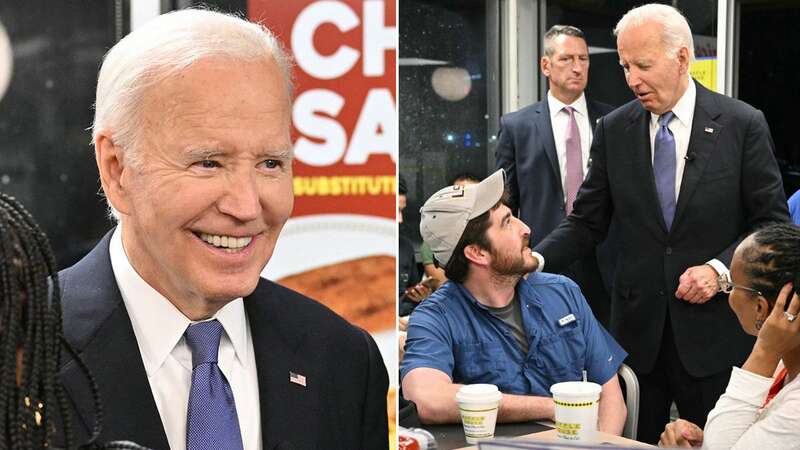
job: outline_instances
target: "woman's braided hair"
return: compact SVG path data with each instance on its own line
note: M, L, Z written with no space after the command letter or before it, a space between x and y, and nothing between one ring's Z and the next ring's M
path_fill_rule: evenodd
M745 264L745 271L751 280L751 287L760 291L772 306L775 302L779 292L785 284L791 282L795 293L799 293L800 285L800 227L790 223L778 223L768 225L752 234L753 244L742 250L742 257ZM790 295L787 304L792 299Z
M50 446L55 430L53 407L59 408L62 432L68 447L72 447L72 436L65 397L57 377L60 361L61 314L59 286L55 259L46 237L28 212L15 199L0 193L0 293L0 380L0 449L39 449Z
M102 430L103 413L99 390L95 380L82 358L63 337L59 283L55 258L45 235L22 205L13 198L0 193L0 301L0 411L0 449L27 450L53 448L52 438L56 435L55 408L59 411L61 432L66 449L142 450L146 448L130 442L120 441L98 444L97 440ZM67 401L58 378L62 345L85 374L90 385L95 409L95 421L90 440L78 448L74 442Z

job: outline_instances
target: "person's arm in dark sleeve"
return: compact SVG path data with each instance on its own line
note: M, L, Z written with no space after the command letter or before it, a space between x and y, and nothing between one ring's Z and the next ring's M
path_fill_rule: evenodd
M604 119L600 119L595 130L590 155L592 163L587 176L580 189L575 200L572 213L534 249L544 256L545 264L544 270L553 273L563 272L574 260L589 254L605 238L613 212L613 203L610 190L606 162L606 151L604 135Z
M774 156L774 143L767 123L763 114L760 110L754 110L747 127L743 146L742 177L741 193L748 229L715 258L729 267L736 247L747 235L766 224L773 222L786 222L790 220L788 208L779 167Z

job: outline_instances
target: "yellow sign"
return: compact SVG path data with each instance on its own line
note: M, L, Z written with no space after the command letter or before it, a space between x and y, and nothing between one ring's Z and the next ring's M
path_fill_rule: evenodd
M689 69L691 76L707 88L713 91L716 91L717 58L702 58L700 59L696 59L691 65Z

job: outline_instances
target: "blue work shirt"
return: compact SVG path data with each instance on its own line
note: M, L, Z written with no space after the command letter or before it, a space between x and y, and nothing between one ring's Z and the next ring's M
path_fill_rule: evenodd
M789 198L788 203L789 210L792 221L795 224L800 225L800 190L798 190Z
M401 379L414 369L422 367L437 369L450 376L455 384L489 383L497 385L501 392L512 394L551 396L550 386L558 382L582 380L582 369L587 371L588 380L603 385L614 376L627 354L596 320L578 286L566 277L543 273L534 273L517 283L516 294L520 303L522 320L529 346L528 355L523 353L509 326L490 312L487 307L479 303L462 284L451 281L442 286L416 308L409 320L405 353L400 367Z

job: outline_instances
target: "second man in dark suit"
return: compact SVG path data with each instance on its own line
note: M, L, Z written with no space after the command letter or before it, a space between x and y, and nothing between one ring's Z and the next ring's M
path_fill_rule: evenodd
M582 31L573 26L555 25L544 34L544 54L540 61L541 72L548 78L549 89L546 99L512 113L503 116L496 154L496 167L505 169L508 181L509 205L531 229L530 245L535 245L555 228L572 209L572 204L590 163L589 153L594 125L599 118L614 109L608 105L587 99L584 91L587 85L589 72L589 56L587 43ZM595 251L572 263L563 273L578 283L598 320L607 326L610 312L610 301L599 271Z

